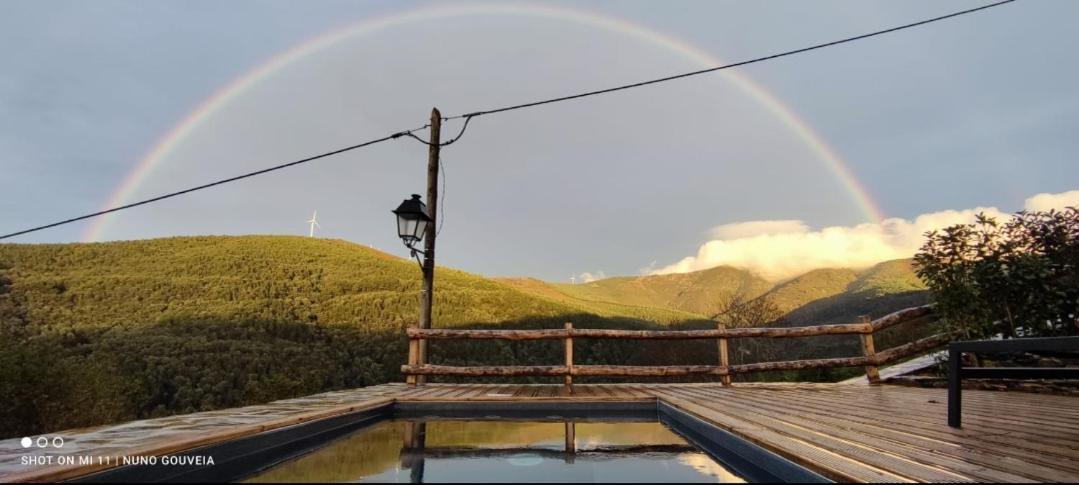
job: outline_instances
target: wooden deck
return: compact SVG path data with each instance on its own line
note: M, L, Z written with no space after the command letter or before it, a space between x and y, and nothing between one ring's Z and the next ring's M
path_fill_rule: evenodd
M577 385L571 397L559 385L464 385L434 384L418 387L392 384L325 394L238 409L209 412L60 433L68 443L63 454L163 454L394 401L548 401L567 400L600 401L661 400L836 480L865 482L952 481L1079 481L1079 398L1013 392L963 391L964 427L956 430L946 426L946 397L943 389L837 384L746 384L724 387L714 384L645 384ZM18 457L26 454L17 440L0 441L0 481L45 480L77 476L92 471L89 467L30 467L18 465Z

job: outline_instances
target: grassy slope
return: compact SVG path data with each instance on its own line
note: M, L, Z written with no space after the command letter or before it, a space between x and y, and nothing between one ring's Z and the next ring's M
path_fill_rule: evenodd
M779 284L770 290L768 294L783 312L790 312L810 302L845 292L848 286L857 279L858 271L844 268L839 269L828 268L813 270L788 281Z
M616 277L583 284L549 284L566 295L582 300L598 301L676 310L703 315L714 315L723 300L737 294L755 297L764 293L772 286L762 279L744 270L723 266L693 273L630 277Z
M852 321L859 315L867 314L876 317L903 307L921 304L926 300L925 288L914 273L908 260L895 260L881 263L864 270L834 268L813 270L790 280L773 285L744 270L724 267L684 274L610 278L590 283L573 285L544 282L529 278L506 279L500 280L525 292L599 313L605 308L657 321L686 314L663 315L662 310L683 312L700 317L713 314L722 301L738 293L751 298L767 294L793 323L801 325L837 323Z
M646 320L666 325L691 323L708 321L705 317L699 314L675 309L627 304L588 299L572 296L554 285L532 278L498 278L494 280L529 294L557 302L582 311L602 316L618 316Z
M787 317L789 321L797 325L842 323L855 321L858 316L865 315L876 318L898 309L925 304L928 300L928 294L924 285L913 272L910 259L883 262L860 272L844 287L843 291L805 302L790 312Z

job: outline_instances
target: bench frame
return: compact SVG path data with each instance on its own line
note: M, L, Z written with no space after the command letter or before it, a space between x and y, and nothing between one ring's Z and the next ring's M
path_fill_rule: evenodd
M963 378L1037 379L1079 379L1079 368L1008 367L1004 368L963 368L961 359L962 353L997 353L1035 351L1045 351L1056 352L1079 351L1079 337L1046 337L997 340L963 341L949 343L948 351L948 425L957 428L961 427L961 390Z

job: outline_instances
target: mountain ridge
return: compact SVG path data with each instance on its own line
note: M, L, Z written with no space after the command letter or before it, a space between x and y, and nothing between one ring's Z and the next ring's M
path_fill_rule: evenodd
M837 319L853 319L854 314L831 311L822 313L819 308L811 312L798 310L815 303L817 307L833 300L835 305L904 295L911 305L923 304L927 300L926 287L914 273L910 259L896 259L882 262L863 269L839 268L818 268L780 282L769 282L747 270L724 266L689 273L660 275L619 276L578 284L553 283L531 278L494 278L526 292L554 299L571 299L596 303L628 305L632 302L644 302L641 306L693 313L705 318L715 315L724 301L737 297L748 299L763 297L771 299L782 313L793 316L799 322L805 322L804 315L829 315L822 323L836 323ZM858 312L869 310L870 315L894 310L891 305L884 305L885 309L878 311L870 305L857 305Z

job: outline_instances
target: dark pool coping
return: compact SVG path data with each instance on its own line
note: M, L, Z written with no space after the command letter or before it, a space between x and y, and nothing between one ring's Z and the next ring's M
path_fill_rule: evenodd
M422 417L442 419L506 419L598 421L660 421L748 482L830 482L826 478L775 453L743 439L696 416L660 400L645 401L565 401L521 402L501 401L437 402L399 401L372 408L311 421L171 454L175 456L214 456L214 466L184 465L120 466L73 479L77 483L130 482L216 482L241 480L271 467L319 448L329 442L386 419L405 419Z

